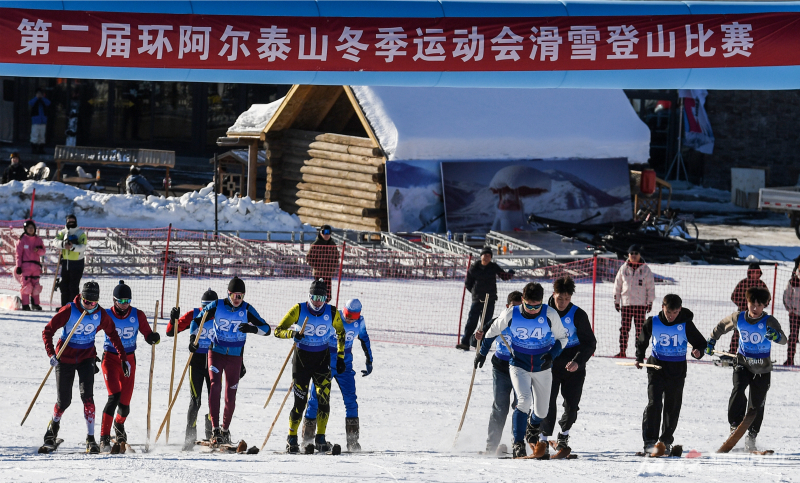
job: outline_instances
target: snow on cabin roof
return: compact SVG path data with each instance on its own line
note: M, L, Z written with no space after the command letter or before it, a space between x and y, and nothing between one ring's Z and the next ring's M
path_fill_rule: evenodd
M246 111L239 115L236 121L227 131L227 135L232 136L260 136L267 124L283 101L282 97L268 104L254 104Z
M650 131L633 110L623 90L599 89L524 89L388 87L353 87L353 91L389 160L484 160L554 158L594 158L627 157L630 163L645 163L649 157Z

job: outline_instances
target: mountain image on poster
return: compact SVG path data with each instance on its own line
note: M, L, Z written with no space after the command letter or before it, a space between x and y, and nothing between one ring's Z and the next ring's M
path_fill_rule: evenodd
M531 213L568 222L579 222L599 213L590 223L604 223L632 219L627 160L623 158L589 159L495 161L442 162L442 171L447 229L453 232L476 232L526 230L533 228L526 222Z
M387 204L389 219L389 231L394 232L412 232L445 233L445 220L439 162L433 161L391 161L386 163L387 195Z

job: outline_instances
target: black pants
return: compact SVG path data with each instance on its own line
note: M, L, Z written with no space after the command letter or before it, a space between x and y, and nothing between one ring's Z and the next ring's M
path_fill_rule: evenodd
M80 284L84 269L84 260L61 260L61 271L60 275L61 281L59 287L61 294L61 306L66 305L73 301L76 296L80 293Z
M680 414L685 377L672 377L666 376L657 371L648 371L648 395L649 401L644 411L642 423L642 436L646 447L652 445L660 441L666 444L672 444L674 440L673 436L677 426ZM659 437L659 426L661 426L661 434Z
M193 353L189 369L190 393L190 399L189 410L187 416L186 441L197 440L197 432L196 423L197 417L202 401L202 393L203 385L205 384L207 392L210 391L210 378L207 364L208 358L206 353Z
M293 379L294 405L290 413L290 435L296 435L299 426L306 408L310 383L313 380L317 394L318 405L317 420L317 434L325 434L330 411L331 372L330 365L330 353L328 349L318 352L310 352L297 348L293 360Z
M553 433L557 412L557 398L559 390L563 398L563 408L564 412L559 422L561 432L570 430L577 418L582 391L586 375L585 369L581 369L572 373L565 370L552 371L552 381L548 414L541 424L542 435L551 436Z
M498 446L502 438L502 433L507 417L510 408L515 408L517 403L508 369L508 362L498 362L497 364L504 365L503 369L497 367L494 357L492 361L493 367L493 391L494 399L488 427L487 451L494 451ZM511 398L513 394L513 403Z
M470 341L477 327L480 318L483 312L483 301L479 300L473 300L468 316L463 335L460 343L466 345L471 343ZM496 297L491 295L487 305L486 316L486 320L491 320L493 316Z
M93 406L93 389L95 370L94 359L88 358L76 364L61 363L55 367L57 391L57 400L58 412L63 413L70 405L72 400L73 386L76 372L78 374L81 399L84 404L91 403Z
M757 408L758 412L757 417L751 425L749 431L755 434L759 432L763 420L766 397L768 391L770 387L771 373L755 375L742 365L736 365L733 374L733 388L729 402L728 417L729 423L731 427L737 426L743 421L747 408ZM750 388L749 399L745 394L748 387Z

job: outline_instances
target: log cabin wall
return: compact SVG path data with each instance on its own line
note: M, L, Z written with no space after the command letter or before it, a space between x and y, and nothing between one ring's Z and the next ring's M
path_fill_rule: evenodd
M386 210L385 159L381 150L371 138L293 129L267 133L266 139L268 146L267 188L269 201L278 201L282 210L298 215L302 222L317 226L329 224L336 228L371 231L388 230Z

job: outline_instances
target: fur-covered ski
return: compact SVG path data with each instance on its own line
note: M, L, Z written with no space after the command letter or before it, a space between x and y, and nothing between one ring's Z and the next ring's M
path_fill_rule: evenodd
M753 408L748 408L747 412L742 422L737 427L735 431L731 433L728 438L717 451L717 453L727 453L731 451L749 428L757 416L757 409Z
M56 451L61 444L62 444L64 440L60 438L57 438L54 444L50 445L42 445L38 450L38 454L50 454Z
M671 450L669 454L656 450L650 453L642 452L637 452L635 456L646 457L670 457L681 458L683 451L683 447L680 445L673 445Z
M754 451L750 452L750 454L757 455L770 455L774 454L774 450L765 450L761 451Z
M340 444L332 444L331 450L323 453L317 451L317 454L335 455L339 455L342 453ZM307 444L304 449L304 454L310 455L315 453L315 446L312 444Z
M223 453L240 454L257 454L260 450L255 446L248 448L247 444L244 440L240 440L237 444L215 444L207 440L196 441L196 445L207 447L214 451Z

